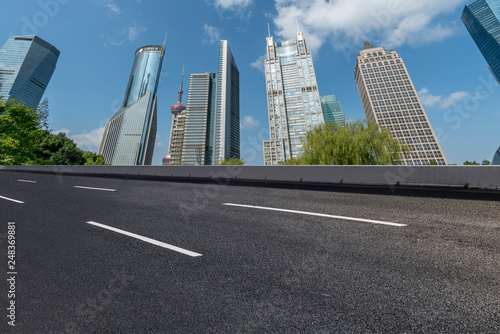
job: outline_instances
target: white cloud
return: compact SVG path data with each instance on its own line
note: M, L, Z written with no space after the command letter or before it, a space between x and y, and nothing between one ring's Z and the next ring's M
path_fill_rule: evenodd
M226 10L236 10L236 11L244 9L251 5L253 2L253 0L214 0L213 4L214 4L215 7L220 8Z
M420 99L422 103L425 107L432 107L434 106L441 101L442 101L442 96L435 96L431 94L427 88L422 88L418 93Z
M65 128L58 130L51 132L56 135L60 133L65 133L67 136L71 131L72 130Z
M113 15L118 15L123 13L123 10L116 4L114 0L98 0L98 4L104 7L108 10L108 14Z
M251 129L256 127L259 126L260 122L257 120L256 120L251 116L246 116L241 120L240 127L240 128L247 129Z
M460 91L458 92L453 93L448 97L446 98L442 101L441 108L444 109L448 108L462 101L468 96L470 95L470 94L464 91Z
M444 98L441 96L433 96L427 88L422 88L418 93L419 96L422 103L425 107L432 107L437 105L441 110L446 109L464 100L466 97L470 95L468 92L462 91L452 93L448 97Z
M204 27L204 36L205 36L202 41L205 44L211 45L219 41L220 40L221 30L215 27L205 24Z
M265 73L265 61L267 57L267 55L263 55L250 64L251 66L252 67L257 69L264 73Z
M124 44L124 42L123 40L117 41L113 40L111 37L107 36L102 36L108 40L102 44L104 45L102 46L107 47L108 45L115 46L120 46Z
M133 26L127 28L127 36L130 42L134 41L138 38L140 34L148 30L148 28L140 26L135 23L134 24Z
M85 151L97 152L100 146L102 139L104 133L105 127L100 127L102 128L95 129L89 132L71 136L70 138L76 143L79 148Z
M456 28L454 23L436 23L436 18L440 15L452 11L459 6L463 6L463 0L369 0L275 0L275 6L278 13L274 20L274 24L277 28L277 35L285 39L294 39L296 31L296 19L298 19L301 30L304 31L310 51L315 53L327 40L338 50L342 50L351 57L353 52L357 53L362 49L364 40L373 41L373 45L377 44L389 48L396 47L407 44L418 45L445 39L455 33Z

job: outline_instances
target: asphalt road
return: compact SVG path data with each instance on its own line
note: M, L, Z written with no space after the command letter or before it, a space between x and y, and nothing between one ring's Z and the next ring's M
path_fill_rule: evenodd
M13 286L4 278L0 287L1 333L496 333L500 333L500 204L498 196L475 193L446 196L433 190L400 192L338 188L332 191L231 185L184 183L0 172L0 246L2 275L8 279L8 228L15 225L15 297L7 298ZM15 327L9 325L9 309L11 301L15 301Z

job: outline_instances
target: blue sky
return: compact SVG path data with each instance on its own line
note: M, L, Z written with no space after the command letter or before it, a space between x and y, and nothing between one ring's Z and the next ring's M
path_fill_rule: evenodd
M362 49L364 40L369 40L372 45L395 49L404 60L449 163L462 163L466 160L491 160L500 143L500 85L493 82L485 61L460 19L464 5L473 1L436 0L282 0L268 1L246 0L187 0L183 1L123 0L26 0L22 1L1 1L0 6L0 45L13 35L36 34L58 48L61 52L57 67L45 95L49 100L50 108L49 124L53 131L66 131L82 149L97 151L106 121L121 104L137 47L152 44L162 44L167 31L166 51L158 94L158 133L153 164L161 164L162 157L167 154L171 119L170 106L176 102L182 67L186 65L186 78L192 73L217 72L218 40L227 39L240 69L241 109L241 156L249 165L263 165L262 140L268 139L268 129L265 80L262 70L269 22L272 34L279 41L294 38L297 18L313 57L321 95L335 94L340 101L347 119L365 119L364 114L354 80L354 70L357 52ZM184 104L187 98L187 80L185 80Z

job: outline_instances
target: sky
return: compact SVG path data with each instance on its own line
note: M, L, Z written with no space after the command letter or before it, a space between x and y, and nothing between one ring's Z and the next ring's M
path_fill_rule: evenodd
M248 165L263 165L262 141L270 139L264 74L263 70L268 28L277 41L294 40L298 22L313 58L321 96L333 94L340 100L347 120L366 119L354 80L357 53L363 48L365 39L373 45L396 50L404 61L449 163L461 164L465 161L491 160L500 145L500 85L494 81L484 59L461 21L464 6L473 2L456 0L271 0L267 1L257 0L40 0L0 1L0 46L11 36L36 34L58 48L61 52L55 72L45 93L50 108L49 125L53 132L66 132L82 149L97 152L105 125L121 104L134 59L135 51L142 46L162 44L167 32L166 49L158 92L158 130L153 165L160 165L163 157L167 154L172 116L169 107L176 102L183 65L186 72L183 103L187 100L188 76L194 73L217 72L218 40L228 40L240 72L241 155Z

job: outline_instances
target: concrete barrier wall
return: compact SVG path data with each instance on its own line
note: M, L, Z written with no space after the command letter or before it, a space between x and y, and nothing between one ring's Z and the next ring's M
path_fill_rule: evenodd
M181 178L248 181L269 182L312 183L321 184L382 186L439 187L492 190L500 191L500 166L0 166L0 171L16 171L79 175L159 177L175 179Z

